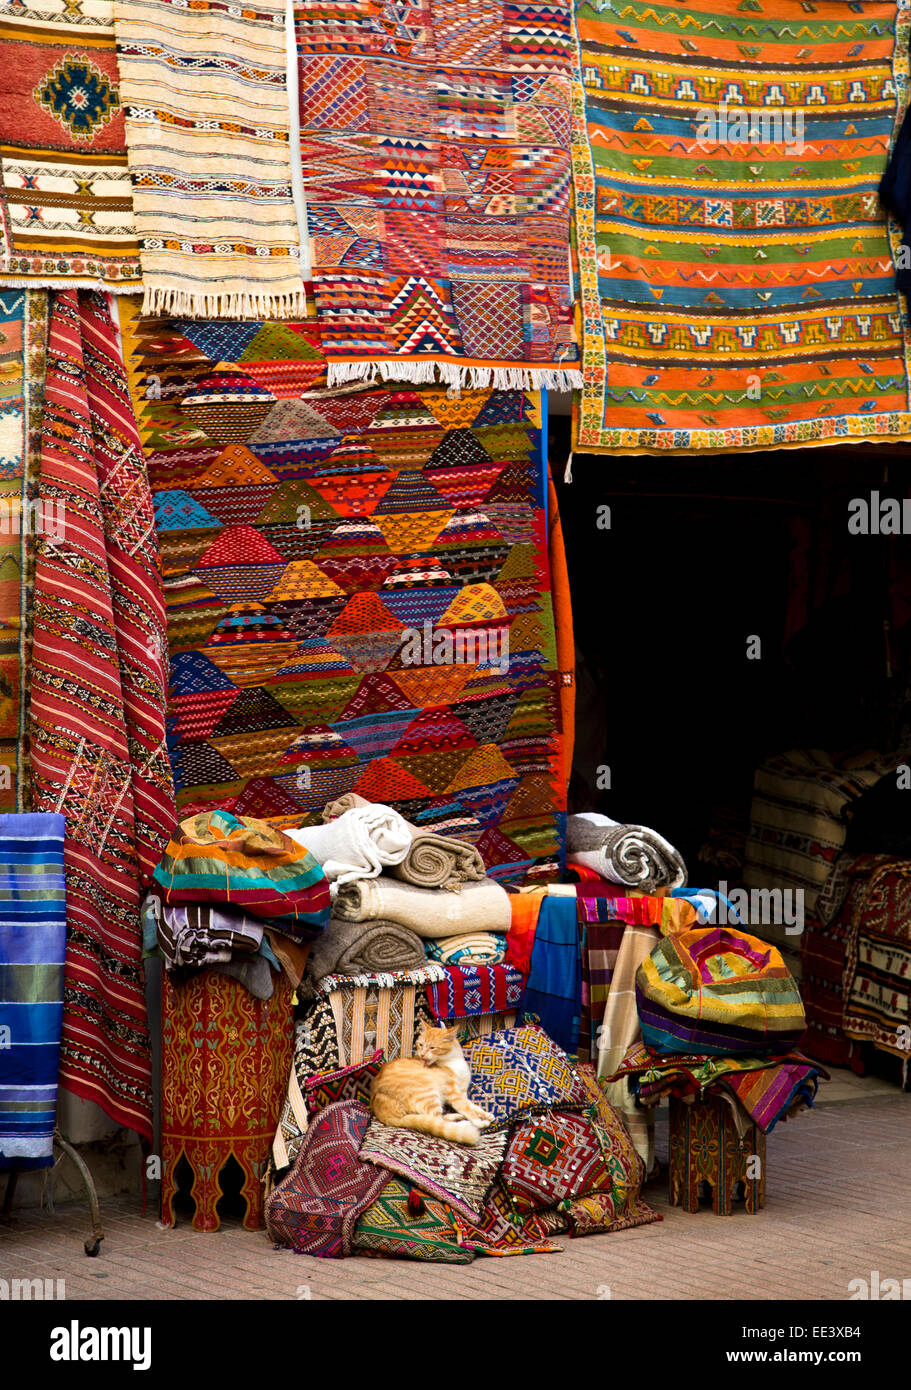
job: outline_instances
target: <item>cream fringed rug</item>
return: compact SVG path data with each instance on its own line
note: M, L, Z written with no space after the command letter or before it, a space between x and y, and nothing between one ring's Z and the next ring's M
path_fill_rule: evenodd
M300 238L291 185L290 130L286 65L284 0L259 0L255 8L188 6L180 0L116 0L115 17L121 100L126 110L129 161L145 291L144 314L173 313L189 317L274 318L306 316L306 300L300 263Z

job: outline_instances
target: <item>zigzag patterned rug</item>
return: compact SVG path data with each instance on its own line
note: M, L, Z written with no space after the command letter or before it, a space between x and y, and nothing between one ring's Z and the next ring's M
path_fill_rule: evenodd
M369 388L325 392L325 365L314 324L139 321L133 302L122 315L127 363L154 490L167 600L171 671L170 748L182 812L220 805L256 815L306 814L316 822L325 803L349 791L394 804L412 821L472 839L494 876L503 880L554 876L560 847L559 695L545 530L539 398L520 392ZM463 643L461 661L428 662L425 632L442 641L486 633L506 662Z
M877 0L719 0L707 6L622 1L609 8L578 0L584 90L577 93L574 147L579 273L584 325L584 386L574 422L574 448L581 452L701 452L809 445L911 435L907 320L894 283L898 228L889 229L877 194L891 136L907 102L910 10Z

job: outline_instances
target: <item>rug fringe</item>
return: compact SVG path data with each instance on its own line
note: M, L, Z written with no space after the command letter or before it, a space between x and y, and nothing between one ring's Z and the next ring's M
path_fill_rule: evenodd
M150 317L173 316L188 318L203 318L249 320L253 321L286 318L307 318L307 293L302 284L299 289L279 293L267 291L215 292L191 291L158 285L146 285L141 315Z
M542 390L573 390L582 388L581 370L572 368L535 367L520 365L501 367L468 364L452 361L386 359L381 361L329 361L328 366L328 387L332 389L356 381L376 382L383 379L409 382L416 385L431 385L438 382L457 389Z

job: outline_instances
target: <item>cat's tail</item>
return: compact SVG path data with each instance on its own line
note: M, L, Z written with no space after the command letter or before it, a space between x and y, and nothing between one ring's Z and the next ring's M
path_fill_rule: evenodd
M400 1127L442 1138L455 1143L469 1145L477 1144L480 1136L477 1128L471 1122L450 1120L441 1116L429 1115L415 1113L404 1116L394 1122Z

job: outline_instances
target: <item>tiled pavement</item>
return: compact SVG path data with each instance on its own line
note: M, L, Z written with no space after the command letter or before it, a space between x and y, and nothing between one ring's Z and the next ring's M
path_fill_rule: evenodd
M875 1083L869 1095L850 1082L840 1088L857 1099L829 1101L779 1127L768 1143L767 1208L755 1217L738 1208L728 1219L705 1210L694 1216L668 1206L664 1183L652 1184L644 1195L665 1216L663 1222L625 1232L562 1242L563 1254L509 1259L479 1259L467 1267L355 1258L331 1262L273 1250L266 1236L227 1222L217 1234L197 1234L185 1220L172 1230L159 1230L154 1214L141 1215L133 1201L120 1199L102 1204L106 1236L98 1259L87 1259L81 1250L87 1223L82 1205L58 1207L56 1216L34 1210L19 1211L11 1228L0 1227L0 1278L64 1279L68 1299L400 1299L717 1299L788 1300L848 1298L848 1281L879 1271L880 1277L911 1278L911 1095ZM661 1155L667 1134L660 1116L658 1150Z

